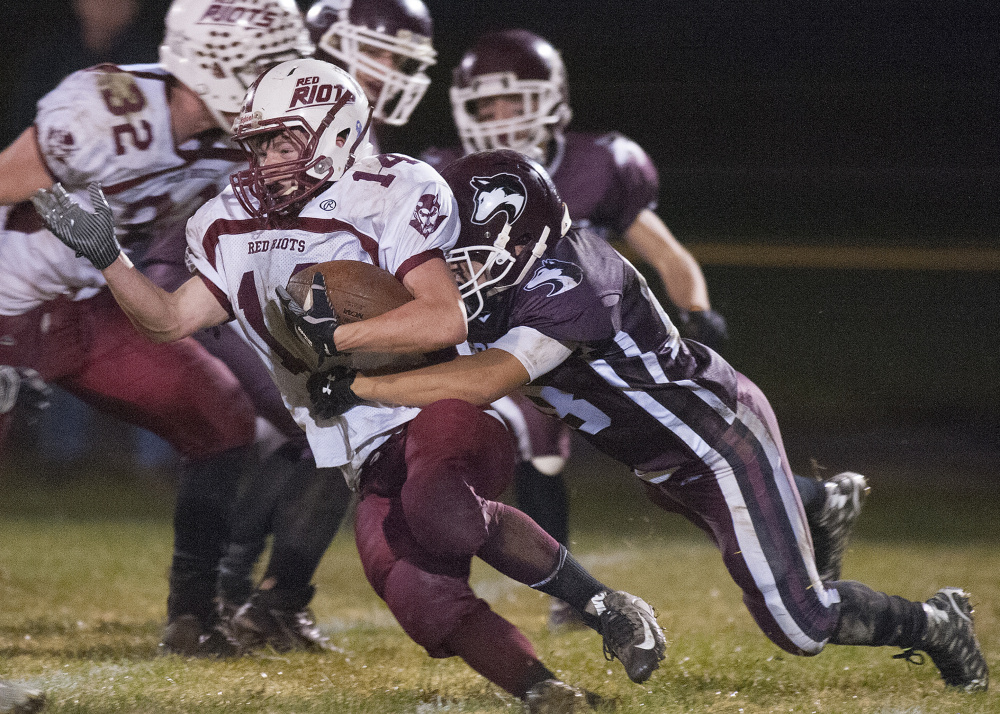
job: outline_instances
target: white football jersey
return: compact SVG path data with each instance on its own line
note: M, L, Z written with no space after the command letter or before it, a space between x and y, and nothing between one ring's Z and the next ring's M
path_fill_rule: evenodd
M175 147L168 101L167 72L157 65L100 66L72 73L39 102L35 123L41 155L51 174L84 206L90 207L86 189L90 182L100 181L114 214L118 239L126 251L142 249L151 235L173 230L181 241L185 221L207 200L217 195L228 183L229 174L245 165L245 155L219 132L211 132ZM35 236L15 238L2 237L4 271L0 272L0 314L18 314L60 294L82 297L73 290L80 281L90 286L103 286L103 276L84 258L46 245L52 241ZM33 233L43 226L38 222L5 220L0 225L2 232ZM63 276L73 276L73 283L62 284ZM45 246L34 245L44 239Z
M305 267L330 260L358 260L379 266L402 280L406 273L429 258L440 257L456 243L459 227L457 204L447 183L428 165L398 154L385 154L360 159L340 179L310 201L296 218L283 221L280 228L272 228L248 215L229 188L198 211L187 225L188 260L223 306L235 316L269 368L293 417L305 430L319 467L345 466L349 481L373 448L382 443L395 428L415 417L419 410L412 408L380 408L358 405L339 418L318 421L312 416L306 383L310 373L318 367L316 357L287 329L277 304L275 288L286 286L290 277Z

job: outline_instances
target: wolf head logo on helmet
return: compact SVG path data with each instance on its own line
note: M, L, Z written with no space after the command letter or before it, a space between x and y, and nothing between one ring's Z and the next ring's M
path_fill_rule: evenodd
M494 150L470 154L446 166L441 173L452 189L458 204L461 226L459 238L447 257L459 283L459 290L466 302L468 320L472 320L483 311L487 299L523 282L537 260L570 229L569 213L544 169L530 158L512 150Z
M313 41L317 47L315 56L333 63L345 69L357 79L367 94L377 121L396 126L405 124L431 83L426 70L436 63L436 53L432 45L432 23L430 13L422 0L317 0L306 14L306 23Z
M200 96L221 128L230 131L232 116L238 112L247 89L262 72L279 62L309 55L313 50L302 16L293 0L174 0L167 13L164 41L159 50L160 62L165 69Z
M367 137L371 118L370 107L360 86L346 71L327 62L310 57L281 63L268 70L257 79L248 91L239 116L234 125L234 138L248 155L250 165L248 169L234 173L229 179L237 198L250 215L260 218L294 212L327 183L339 180L356 160L372 153ZM275 163L264 162L261 149L278 137L292 145L295 157Z
M471 217L472 222L479 224L484 224L489 222L498 211L506 214L508 223L513 223L523 210L526 198L526 190L523 183L518 177L511 174L503 173L488 177L472 177L471 184L477 190L474 196L475 210Z

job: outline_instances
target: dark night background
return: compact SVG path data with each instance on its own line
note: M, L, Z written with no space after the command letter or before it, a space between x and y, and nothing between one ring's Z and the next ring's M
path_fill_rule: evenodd
M633 2L456 1L426 0L434 18L439 64L431 69L433 85L408 126L389 137L398 149L415 154L427 145L456 142L447 96L451 69L478 34L487 29L522 26L542 34L562 50L568 68L575 129L621 131L645 147L661 170L660 216L697 256L699 243L894 246L994 248L998 225L998 11L988 2L913 2L735 3L712 0L640 0ZM747 268L719 259L703 263L714 306L728 318L732 337L725 356L767 392L784 427L790 431L883 433L887 428L924 425L955 436L955 445L972 443L1000 450L1000 275L992 271L789 268ZM30 49L67 31L68 2L7 0L8 19L0 30L2 109L8 111L19 61ZM168 2L147 2L146 33L155 35Z

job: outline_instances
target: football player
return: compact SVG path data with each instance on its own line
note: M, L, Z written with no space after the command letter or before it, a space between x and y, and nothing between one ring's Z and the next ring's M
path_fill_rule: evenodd
M318 493L306 485L309 474L287 469L267 469L267 477L246 484L235 510L233 539L222 562L222 590L219 601L225 615L231 618L231 632L246 648L264 640L279 649L310 648L320 643L309 611L275 607L276 592L247 592L255 563L265 547L267 534L276 529L294 528L293 534L274 533L275 541L308 543L309 558L290 552L288 572L297 572L300 579L312 574L323 552L336 533L344 496ZM421 0L320 0L311 6L304 21L316 48L313 56L343 68L359 82L373 110L368 136L374 153L379 153L378 128L388 125L397 126L405 124L430 82L425 69L435 62L430 14ZM269 569L278 570L286 557L285 548L272 549ZM177 271L177 282L163 287L175 288L188 276ZM332 487L315 474L317 489ZM280 399L276 403L288 421L292 422ZM236 619L232 617L247 598L249 602ZM294 604L303 598L292 596L285 599ZM270 584L269 573L265 573L261 584ZM345 481L336 477L338 487ZM180 264L180 254L173 263Z
M657 172L646 152L632 140L616 132L594 133L566 131L571 115L566 69L559 52L546 40L527 30L513 29L485 34L466 52L455 69L450 93L453 115L464 153L507 147L537 160L545 167L566 202L575 226L589 228L605 240L620 240L645 263L653 267L678 313L681 334L718 350L728 337L725 319L711 308L705 279L696 260L655 213L659 185ZM494 405L517 432L522 459L515 482L516 503L562 543L568 545L569 528L566 490L561 472L570 453L569 431L564 424L541 416L523 396L515 394ZM841 558L868 487L858 474L839 474L823 484L807 478L797 478L816 532L817 557L821 571L831 579L839 578ZM439 170L462 154L458 149L431 148L421 157ZM550 625L572 624L572 611L553 601Z
M175 0L168 12L160 65L102 65L71 74L39 102L34 124L0 154L0 253L5 267L0 281L0 364L37 369L44 381L60 385L90 404L161 435L183 456L175 515L175 549L171 571L164 649L189 654L218 654L232 649L215 625L216 576L235 482L252 462L255 410L233 373L192 339L161 347L138 335L105 286L101 272L49 233L28 200L34 190L51 188L56 182L83 197L90 181L104 182L123 246L138 257L150 242L161 242L148 257L152 275L167 282L154 264L166 261L170 240L182 235L185 222L196 209L225 186L232 170L245 166L245 157L226 137L246 89L264 67L311 50L301 15L292 1L245 0L242 11L207 0ZM259 369L253 389L271 385L266 371ZM172 260L184 274L182 238L180 255ZM248 367L260 361L249 352ZM289 419L288 432L299 435Z
M172 293L165 292L129 265L115 238L112 217L98 185L91 185L93 214L56 188L38 193L33 200L49 226L70 247L98 262L117 299L142 332L159 341L179 340L194 331L235 318L267 364L295 420L305 429L318 466L341 470L360 493L354 532L366 576L408 634L434 657L459 656L495 684L528 701L580 695L541 664L525 637L472 592L468 580L473 554L516 580L571 600L585 615L636 682L648 678L663 657L664 640L650 608L642 600L599 584L530 518L494 500L510 481L515 451L501 421L465 401L447 399L424 410L363 405L331 419L313 409L309 388L327 377L317 368L371 353L426 353L462 344L468 335L461 298L443 255L454 244L460 224L450 187L427 164L399 154L374 154L366 138L372 115L362 88L344 70L316 59L301 59L269 68L250 88L234 132L250 159L250 168L232 175L231 188L209 202L188 222L189 257L198 274ZM299 305L284 288L290 277L305 267L331 260L356 260L376 265L396 276L415 298L375 318L342 325L330 306L322 273L317 273L307 299ZM110 265L101 257L116 254Z
M469 339L480 352L445 363L380 378L337 368L313 384L314 409L329 416L368 403L420 406L455 397L484 405L521 386L536 404L568 423L597 448L633 469L654 504L683 515L709 535L743 594L744 603L766 636L785 651L798 655L816 655L828 644L902 647L907 660L928 653L947 685L971 692L988 689L988 667L975 636L968 594L958 588L944 588L922 604L878 592L857 581L823 580L817 570L807 523L772 409L760 389L704 344L682 338L640 274L604 241L589 231L571 229L565 207L544 168L510 149L471 154L449 165L443 172L457 199L462 233L448 256L469 309Z

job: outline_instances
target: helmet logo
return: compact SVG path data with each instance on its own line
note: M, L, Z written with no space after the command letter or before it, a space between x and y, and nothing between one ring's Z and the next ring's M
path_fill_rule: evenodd
M573 263L552 259L543 259L532 277L524 286L525 292L541 288L547 287L549 291L546 297L551 297L570 290L582 283L583 275L581 268Z
M527 191L519 176L508 173L501 173L488 177L475 176L470 181L470 185L477 190L473 198L476 207L470 221L480 225L488 223L492 218L501 212L505 214L507 223L514 223L522 212L526 202Z
M269 27L274 23L279 14L271 8L277 3L269 3L263 8L250 7L243 5L237 4L231 0L221 0L208 7L197 24L233 24L242 23L248 26L264 28Z
M343 85L319 84L321 78L313 76L311 77L302 77L298 79L288 108L293 109L299 106L311 106L337 103L345 93L351 94ZM347 103L353 103L353 94L347 98Z
M447 216L439 215L440 203L436 195L432 194L424 194L420 198L416 206L409 225L419 232L422 236L426 238L437 229Z

